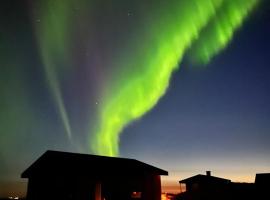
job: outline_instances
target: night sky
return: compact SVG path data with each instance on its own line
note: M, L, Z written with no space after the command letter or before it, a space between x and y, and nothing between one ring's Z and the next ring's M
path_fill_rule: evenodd
M0 196L13 195L24 195L27 181L20 179L20 173L48 149L134 158L169 171L169 177L163 178L164 190L171 191L178 186L177 181L211 169L213 175L241 182L253 182L257 172L270 172L270 58L270 5L268 0L172 0L168 1L154 0L100 0L96 1L78 0L57 1L3 0L0 4Z

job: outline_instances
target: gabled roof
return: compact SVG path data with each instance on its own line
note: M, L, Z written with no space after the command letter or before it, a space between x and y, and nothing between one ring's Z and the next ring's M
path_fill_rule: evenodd
M128 175L152 174L153 175L168 175L168 172L164 170L158 168L134 159L101 156L75 153L54 151L47 151L39 158L28 168L21 174L21 177L24 178L46 176L54 175L73 176L108 176L125 174Z
M196 175L182 180L180 181L179 182L179 183L183 183L187 184L187 183L204 182L210 182L214 183L212 182L221 183L227 183L231 182L231 180L217 177L213 176L204 175L200 174Z

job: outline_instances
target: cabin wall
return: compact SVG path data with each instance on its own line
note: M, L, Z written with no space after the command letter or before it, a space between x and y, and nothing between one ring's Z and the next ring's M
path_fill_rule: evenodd
M49 200L47 199L54 200L71 200L75 199L78 200L82 199L93 200L95 199L95 183L92 181L87 180L83 179L70 179L58 177L54 177L52 178L40 178L36 179L32 178L29 178L28 184L27 195L27 200Z
M113 200L160 200L161 198L161 185L160 176L146 175L142 176L121 176L112 178L112 177L107 180L104 180L102 184L101 183L102 198Z
M106 199L115 200L132 200L132 194L135 192L142 192L142 185L143 181L142 177L136 176L138 177L132 176L123 176L119 175L121 176L108 177L104 178L101 184L102 197Z
M104 198L107 200L161 200L161 185L160 176L144 175L146 176L127 176L105 177L98 179L100 180L82 177L70 178L53 176L53 178L47 177L29 178L28 185L27 200L86 200L103 200Z
M159 174L154 176L149 176L145 177L143 185L144 185L142 195L142 199L140 200L161 200L161 182Z

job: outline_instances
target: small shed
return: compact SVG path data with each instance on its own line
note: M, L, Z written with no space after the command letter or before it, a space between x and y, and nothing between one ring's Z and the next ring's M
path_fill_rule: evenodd
M161 200L161 186L160 175L168 175L168 172L158 168L139 161L134 159L101 156L84 154L54 151L47 151L39 158L27 169L21 174L21 178L28 178L27 200L76 200L130 200L134 199L143 200Z

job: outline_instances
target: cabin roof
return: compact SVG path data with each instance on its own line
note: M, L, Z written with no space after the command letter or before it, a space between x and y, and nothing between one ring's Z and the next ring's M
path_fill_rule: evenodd
M42 176L58 175L69 176L110 176L114 175L118 176L122 174L127 175L141 175L145 174L158 175L168 175L168 172L153 166L134 159L114 157L101 156L95 155L64 152L48 150L40 157L29 167L21 174L21 178L26 178Z
M184 183L186 184L198 182L210 182L223 183L227 183L231 182L231 180L217 177L213 176L204 175L200 174L193 176L179 181L179 183Z

